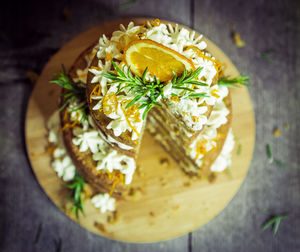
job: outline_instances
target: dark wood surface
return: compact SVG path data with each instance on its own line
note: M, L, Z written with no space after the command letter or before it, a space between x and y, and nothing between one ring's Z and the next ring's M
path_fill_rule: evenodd
M204 0L174 1L168 0L140 1L126 10L118 10L118 6L126 1L110 0L66 1L1 1L0 16L0 137L0 251L197 251L300 251L300 182L299 159L300 147L299 130L300 122L299 109L300 53L299 44L300 14L299 1L265 1L261 0L241 1ZM256 115L256 145L252 163L245 181L229 205L214 219L194 232L169 241L151 244L130 244L109 240L85 230L69 219L48 199L35 178L28 161L24 141L24 121L27 103L33 87L27 77L28 70L40 73L48 59L65 43L81 32L95 25L124 16L147 16L170 20L186 25L204 34L220 47L232 60L239 70L249 76L251 80L250 92ZM289 213L288 217L281 222L278 232L274 237L271 230L262 231L261 227L270 216L266 211L276 214ZM268 163L265 146L269 143L272 147L274 156L286 164L284 168ZM237 48L230 37L233 24L247 45L242 48ZM282 135L276 139L273 135L274 128L282 129ZM290 126L289 130L284 129L287 122Z

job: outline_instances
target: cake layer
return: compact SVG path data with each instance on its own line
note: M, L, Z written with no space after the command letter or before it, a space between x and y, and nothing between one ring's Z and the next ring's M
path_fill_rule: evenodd
M178 125L176 125L176 121L172 121L167 118L164 113L160 113L159 108L154 109L148 117L147 128L155 138L166 150L186 173L195 175L206 176L210 174L210 167L215 161L222 150L224 143L229 131L231 123L232 111L230 96L229 96L224 99L224 103L229 111L229 113L226 117L227 119L226 123L217 127L217 134L214 140L216 144L212 150L206 152L201 160L201 164L197 163L197 158L192 158L191 153L190 146L200 144L204 138L208 128L213 126L207 125L196 139L183 137L178 129Z

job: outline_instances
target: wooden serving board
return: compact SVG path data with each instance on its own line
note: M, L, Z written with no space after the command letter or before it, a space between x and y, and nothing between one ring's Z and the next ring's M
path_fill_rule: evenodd
M215 182L211 183L206 180L192 179L185 175L159 144L154 141L148 133L144 136L138 161L138 170L135 175L131 186L135 191L134 195L127 197L116 204L119 217L115 223L107 223L107 214L101 214L99 210L94 208L89 200L85 200L85 217L81 217L80 225L91 231L113 239L130 242L153 242L173 238L194 230L215 217L230 201L239 188L246 175L253 151L255 138L255 120L250 98L246 88L236 88L231 90L233 110L232 128L237 140L233 156L233 163L231 167L231 175L226 172L219 174ZM62 206L66 191L62 181L50 166L51 159L49 153L45 151L48 144L46 123L51 114L57 109L60 90L56 85L48 84L53 74L59 72L62 62L68 68L80 53L104 34L108 35L119 27L119 23L128 24L130 20L126 19L107 23L91 29L81 34L67 44L51 58L39 77L29 102L26 119L26 145L31 164L38 181L49 197L58 207ZM209 51L226 66L226 75L235 76L239 74L237 70L225 54L209 40L204 38L207 43ZM130 19L137 24L143 24L146 19L141 18ZM239 142L242 146L242 151L240 155L236 154ZM161 162L166 158L168 162Z

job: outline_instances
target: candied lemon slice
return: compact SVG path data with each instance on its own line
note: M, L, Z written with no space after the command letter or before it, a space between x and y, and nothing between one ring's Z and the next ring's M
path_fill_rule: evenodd
M148 67L149 74L153 77L154 75L161 81L167 81L173 78L173 71L175 71L178 76L182 74L186 68L186 71L195 70L195 68L191 60L190 60L183 55L161 44L154 41L147 39L142 40L136 40L131 42L127 47L125 51L124 56L126 63L131 67L131 71L138 76L142 76L144 70Z

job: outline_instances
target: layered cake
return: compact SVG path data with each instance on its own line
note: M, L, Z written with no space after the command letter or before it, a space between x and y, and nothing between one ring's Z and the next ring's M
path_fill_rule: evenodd
M103 35L98 42L88 47L77 59L67 73L64 69L52 82L63 86L60 108L48 122L49 134L49 141L54 148L52 166L62 179L69 182L71 190L78 186L82 190L88 184L92 190L92 203L103 212L115 210L115 199L121 198L132 181L136 168L136 163L144 131L148 130L151 134L166 150L188 176L197 176L202 180L214 173L224 171L231 163L231 153L234 146L234 137L230 126L232 114L230 93L227 84L234 85L234 81L223 76L222 66L218 60L213 57L213 52L206 51L206 43L192 31L169 24L163 24L157 19L137 26L132 22L126 27L121 24L120 29L109 36ZM55 123L59 117L60 124ZM77 199L74 204L79 204Z

